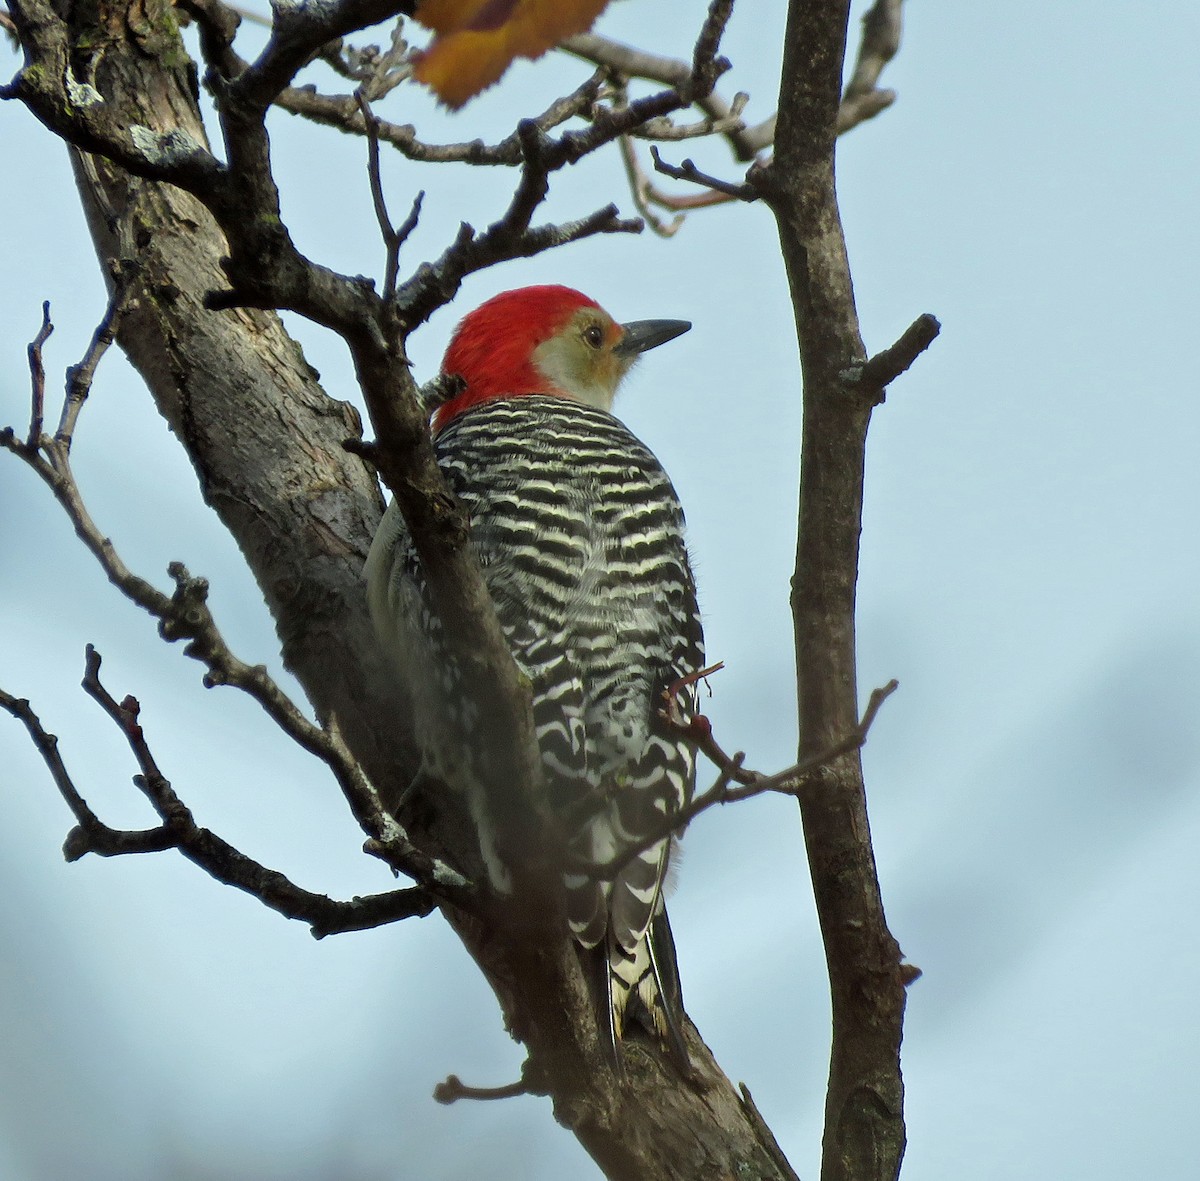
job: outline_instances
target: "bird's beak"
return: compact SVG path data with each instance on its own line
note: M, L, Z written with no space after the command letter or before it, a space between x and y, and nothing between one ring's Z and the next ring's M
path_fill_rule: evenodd
M688 331L692 326L690 322L677 320L644 320L621 325L622 335L614 349L615 355L632 358L648 350L668 342Z

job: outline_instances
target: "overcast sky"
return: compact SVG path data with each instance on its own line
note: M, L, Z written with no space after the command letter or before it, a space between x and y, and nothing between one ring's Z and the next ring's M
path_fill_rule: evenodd
M860 602L860 691L899 678L864 752L873 827L890 927L924 977L910 989L904 1055L909 1133L906 1179L1193 1178L1200 868L1200 561L1196 537L1200 396L1193 353L1200 190L1194 110L1200 11L1186 1L983 5L913 0L900 56L884 75L898 103L839 145L839 187L864 336L874 352L926 310L943 320L942 336L875 413L869 446ZM439 918L320 941L170 854L65 865L58 851L72 821L20 726L0 717L0 1179L201 1179L582 1178L598 1174L541 1098L439 1108L429 1092L450 1071L480 1086L512 1081L522 1062L476 969ZM670 470L687 509L711 656L725 661L710 709L721 737L765 771L786 766L796 749L788 585L794 545L799 404L796 343L772 218L763 207L729 207L692 215L675 239L606 237L476 275L412 344L420 377L432 376L456 318L499 289L550 280L584 288L619 318L689 317L694 331L642 362L617 409ZM94 808L113 825L149 824L122 739L78 689L85 642L98 645L111 691L136 694L158 761L202 823L308 888L344 897L389 887L329 778L272 730L234 690L203 690L199 670L103 581L47 493L17 461L0 455L0 685L33 701ZM772 797L704 816L692 827L671 909L689 1011L732 1079L745 1081L802 1177L816 1176L829 1030L824 969L794 803ZM212 608L236 652L283 675L263 601L139 382L114 349L79 423L74 462L93 514L134 569L162 585L173 558L212 579ZM84 349L105 297L62 148L15 103L0 106L7 183L0 185L0 425L28 421L26 347L48 298L58 327L45 352L53 390ZM286 219L303 251L343 271L379 274L384 266L358 142L278 113L271 124ZM515 68L502 86L451 118L408 89L380 111L435 139L496 138L587 74L563 57ZM460 219L486 225L506 204L511 175L418 166L394 159L385 174L395 211L426 187L425 216L402 261L409 268L441 251ZM772 111L785 5L741 2L724 45L754 120ZM599 32L685 56L703 5L631 0L603 16ZM548 217L578 217L614 198L632 211L612 152L556 176ZM301 324L296 327L332 396L359 401L339 342ZM737 176L721 148L686 145L706 168Z

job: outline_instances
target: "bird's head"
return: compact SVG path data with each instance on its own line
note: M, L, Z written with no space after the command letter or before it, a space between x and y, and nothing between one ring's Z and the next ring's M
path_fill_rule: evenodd
M455 331L442 364L442 373L457 376L465 383L461 391L437 410L432 424L435 433L472 406L495 399L532 394L555 395L609 411L620 382L641 353L677 337L692 327L687 321L653 320L619 324L588 296L563 286L533 286L498 294L465 317Z

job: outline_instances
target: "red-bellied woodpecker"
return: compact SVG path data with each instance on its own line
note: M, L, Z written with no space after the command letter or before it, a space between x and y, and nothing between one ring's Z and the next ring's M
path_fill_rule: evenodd
M533 715L551 810L566 829L566 907L570 928L583 948L598 949L608 995L608 1035L617 1058L628 1015L636 1015L681 1054L679 979L662 896L673 840L662 839L632 857L610 882L586 873L641 844L692 798L695 755L685 736L662 717L664 694L703 667L702 630L683 535L684 516L674 489L655 456L609 411L618 385L640 354L687 331L689 323L659 319L619 325L591 299L566 287L542 285L499 294L466 317L455 332L441 368L464 385L433 417L437 462L470 515L472 540L512 656L533 687ZM471 794L471 734L419 564L396 504L388 508L367 561L368 595L377 631L401 664L413 693L427 772ZM484 831L479 838L494 884L506 878ZM692 710L689 688L678 701L685 716ZM472 804L477 823L486 824L487 808Z

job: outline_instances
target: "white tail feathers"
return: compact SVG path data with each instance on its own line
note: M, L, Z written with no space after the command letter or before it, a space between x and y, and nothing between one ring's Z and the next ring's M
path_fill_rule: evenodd
M637 1020L666 1047L683 1073L691 1073L683 1032L684 1013L674 946L666 913L660 898L650 928L631 950L626 950L610 938L607 942L606 972L610 1047L618 1070L622 1065L621 1044L627 1033L630 1020Z

